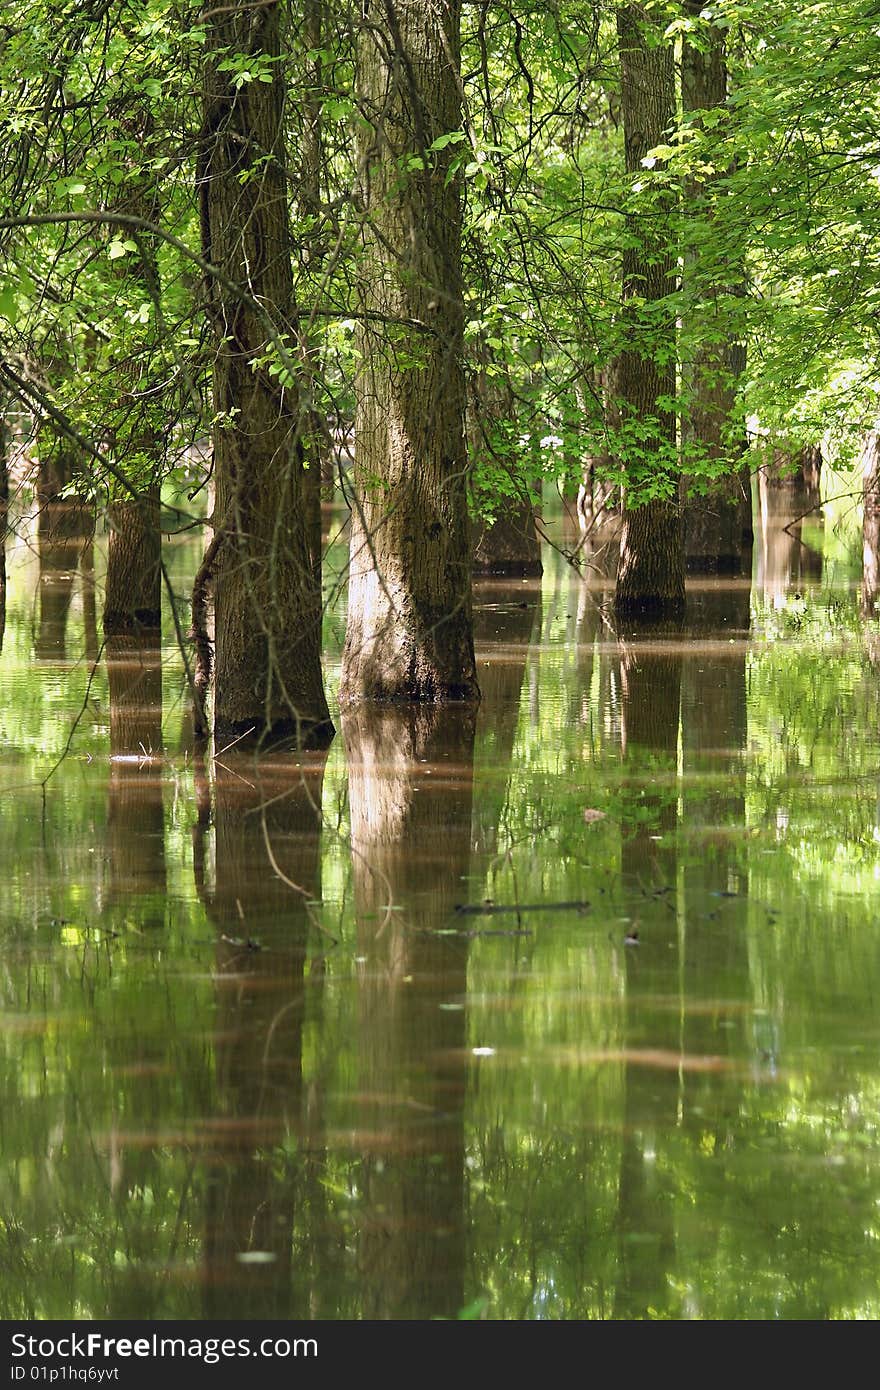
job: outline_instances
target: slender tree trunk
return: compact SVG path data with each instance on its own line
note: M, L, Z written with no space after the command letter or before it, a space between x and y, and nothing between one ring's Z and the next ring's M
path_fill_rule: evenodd
M479 364L470 379L467 404L467 441L473 486L478 506L491 501L495 514L492 520L476 519L473 530L473 574L485 576L538 577L542 574L541 547L536 525L535 506L529 494L529 488L507 463L503 447L499 450L493 438L493 430L501 431L513 418L514 403L509 386L501 379L489 375L484 368L489 365L489 351L484 345ZM481 487L480 468L482 463L509 473L512 496L487 498L485 483Z
M472 629L464 383L462 365L461 210L459 180L449 173L450 150L430 151L437 137L461 127L460 52L460 0L385 0L370 9L358 42L360 98L365 122L361 138L360 165L363 201L368 213L363 248L355 458L356 499L352 517L348 620L340 699L349 703L365 700L435 702L478 700Z
M682 337L685 345L682 375L686 403L682 418L682 442L685 476L695 464L704 463L716 469L726 464L728 471L698 494L688 496L689 477L682 478L683 519L687 570L696 573L750 574L753 537L750 472L744 457L748 443L743 435L735 437L733 415L736 397L736 380L745 368L745 348L731 340L725 307L736 290L729 282L729 265L710 264L702 243L685 253L684 286L694 288L692 308L686 311ZM728 88L724 32L713 24L703 30L708 47L685 41L682 48L681 87L683 112L701 123L700 112L724 109ZM707 223L712 217L712 204L719 173L688 180L683 191L688 214ZM703 8L703 0L683 0L686 15L698 18Z
M615 435L620 423L617 395L617 362L613 361L607 367L595 369L583 381L578 390L582 417L586 419L600 417L606 434L602 447L596 449L586 463L577 493L576 508L579 530L583 536L590 535L602 525L616 508L618 489L608 480L614 461L607 445L607 437ZM591 404L588 395L594 397Z
M322 179L325 161L322 110L325 87L323 50L324 22L324 0L302 0L302 24L298 46L304 93L300 108L299 178L296 203L303 230L302 265L307 270L312 296L321 301L330 245L325 224L325 201L322 190ZM320 587L322 570L322 537L321 504L322 475L332 452L331 432L325 415L311 404L303 473L304 505L316 584ZM318 369L318 339L313 331L304 334L307 364L311 375Z
M626 499L615 602L618 612L662 616L683 610L685 600L683 547L677 491L676 429L672 402L675 395L675 324L673 315L653 308L674 290L674 261L669 249L667 209L659 193L649 206L629 213L623 261L623 306L627 339L618 364L618 387L621 404L620 447L637 504L638 486L667 479L669 493L639 506ZM621 70L621 93L627 173L646 177L644 162L649 150L661 142L674 116L674 72L672 47L651 31L652 20L639 5L624 5L618 12L617 22Z
M215 522L219 539L211 570L215 607L216 657L214 691L214 734L221 739L251 734L261 738L291 738L302 745L328 743L332 730L321 675L321 602L305 500L303 435L307 428L296 377L297 329L293 292L283 117L285 92L280 65L279 4L257 6L237 0L227 7L209 6L200 178L203 253L223 274L224 282L211 278L207 285L208 309L215 333L214 392L214 450L217 492ZM220 70L227 53L248 53L255 63L268 63L272 79L234 86L234 73ZM284 338L286 360L282 363L277 339Z

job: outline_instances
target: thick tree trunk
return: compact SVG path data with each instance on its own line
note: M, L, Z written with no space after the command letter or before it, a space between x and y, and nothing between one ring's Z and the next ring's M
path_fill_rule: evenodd
M220 540L212 566L216 641L213 732L219 740L249 734L265 739L291 738L302 745L328 743L332 730L321 677L321 600L314 570L314 542L304 498L303 439L305 420L294 374L297 355L283 121L285 93L280 66L279 5L271 3L257 7L240 0L231 6L211 7L205 70L204 122L200 169L203 252L226 278L207 283L208 306L217 344L214 367L214 450L217 492L215 518ZM254 81L235 89L234 73L220 70L227 53L249 53L255 62L270 62L271 82ZM278 338L286 341L286 362L279 361ZM242 287L241 295L229 288L230 281Z
M362 267L355 463L357 495L352 517L348 620L340 699L349 703L365 700L435 702L478 700L472 635L465 404L462 358L461 216L459 180L449 170L450 149L430 152L432 141L461 126L459 0L387 0L369 14L359 37L360 100L365 120L361 149L362 198L368 211Z
M111 503L108 511L109 531L103 626L105 634L129 631L134 628L159 628L161 621L161 545L159 488L155 487L135 500L131 498Z
M674 290L674 268L663 201L659 192L643 211L631 211L627 218L627 238L623 256L623 297L626 344L618 360L618 388L621 405L620 448L636 504L640 485L666 479L668 495L639 506L626 499L615 601L618 613L665 616L683 610L685 599L683 546L678 501L675 415L671 403L675 395L675 325L673 313L652 308ZM627 173L645 177L644 160L652 147L660 144L674 117L674 72L672 47L650 32L651 20L639 5L625 5L618 12L617 22L621 69L621 92Z
M732 434L737 378L745 368L745 348L731 340L723 304L735 290L721 278L730 268L708 265L700 247L689 250L684 263L685 289L692 285L695 291L694 307L684 315L683 340L693 346L683 354L682 375L686 404L682 419L682 442L685 472L702 462L714 470L727 465L728 472L689 497L691 479L682 477L682 494L686 565L689 572L751 575L753 533L750 472L744 458L747 441ZM706 30L708 48L683 43L681 66L682 109L686 115L724 108L727 97L727 67L723 31L713 25ZM717 175L688 181L683 192L689 212L709 220ZM696 18L704 7L703 0L684 0L685 13Z

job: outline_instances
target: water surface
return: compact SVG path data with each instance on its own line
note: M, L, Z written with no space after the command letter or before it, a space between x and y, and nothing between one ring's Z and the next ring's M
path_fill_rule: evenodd
M784 532L759 545L754 582L693 582L686 624L647 635L614 630L608 586L583 580L548 549L544 582L478 585L475 595L481 706L478 714L361 713L340 719L330 754L299 759L196 751L169 612L161 646L99 641L102 547L50 546L32 527L10 546L8 607L0 670L0 1316L7 1318L832 1318L879 1315L880 755L876 628L860 622L856 576ZM327 616L328 688L335 689L343 615ZM179 544L168 556L182 598L194 569L194 550Z

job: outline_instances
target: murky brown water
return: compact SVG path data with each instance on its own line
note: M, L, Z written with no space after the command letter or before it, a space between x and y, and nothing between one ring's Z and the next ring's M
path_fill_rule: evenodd
M9 551L10 594L0 672L0 1151L0 1316L8 1318L682 1318L878 1316L880 1021L880 752L876 638L859 620L855 575L775 528L758 550L754 584L694 583L686 627L642 637L615 634L603 585L583 582L550 550L543 582L477 587L476 612L482 706L474 722L458 713L348 715L327 757L253 759L234 749L196 756L170 619L161 649L99 643L91 556L42 545L34 528ZM328 615L329 688L333 692L343 617ZM174 580L185 596L194 551L170 548Z

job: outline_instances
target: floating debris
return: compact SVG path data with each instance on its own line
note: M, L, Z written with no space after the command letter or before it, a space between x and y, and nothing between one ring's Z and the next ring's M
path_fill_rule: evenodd
M586 901L569 901L552 903L496 904L488 901L481 904L455 904L454 912L458 915L487 915L507 913L562 911L589 911L590 903Z

